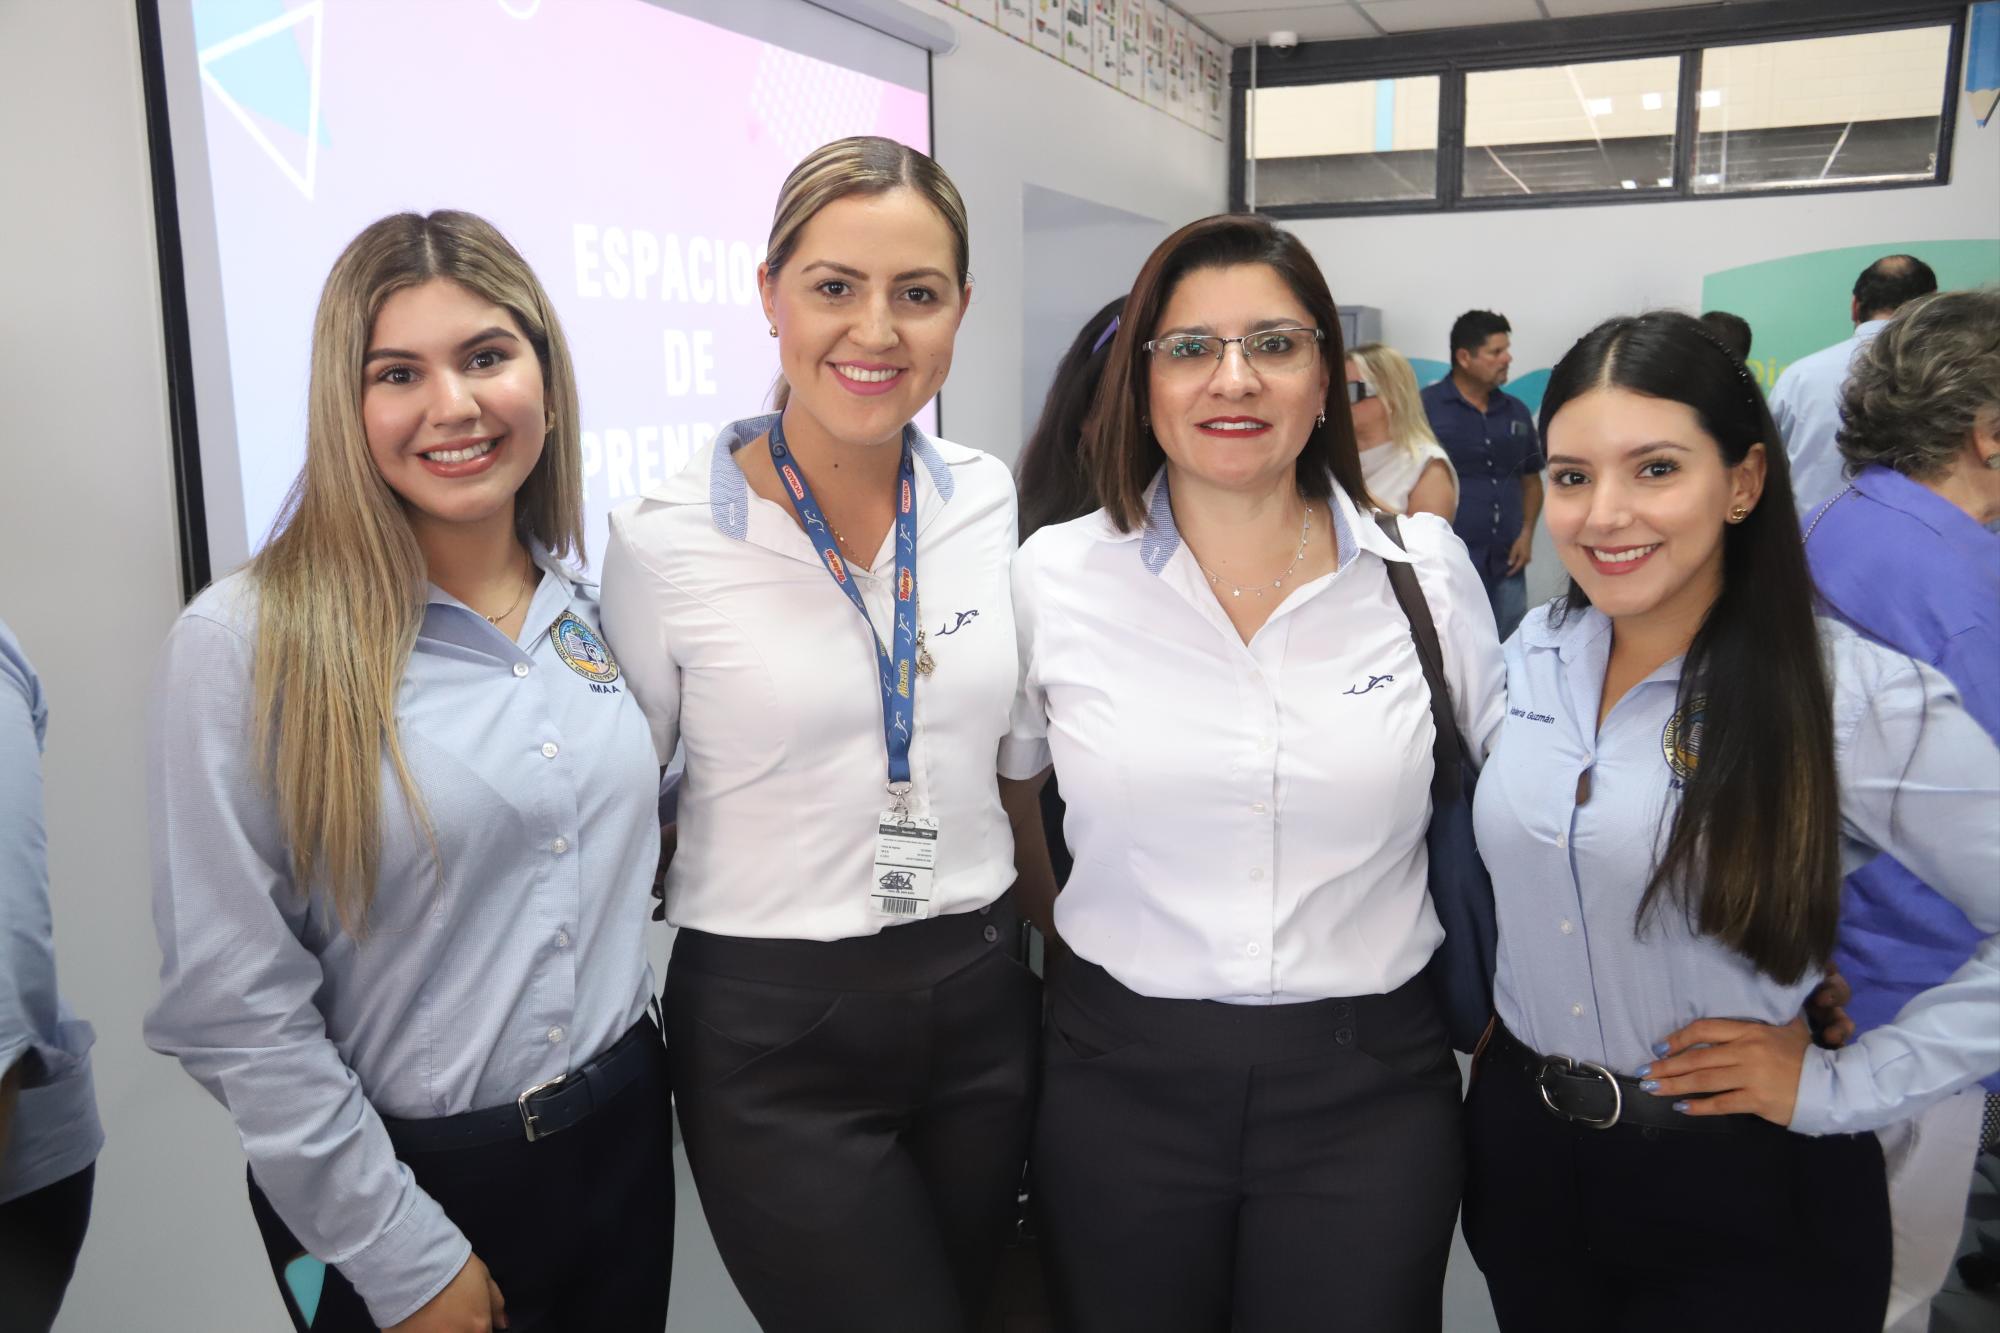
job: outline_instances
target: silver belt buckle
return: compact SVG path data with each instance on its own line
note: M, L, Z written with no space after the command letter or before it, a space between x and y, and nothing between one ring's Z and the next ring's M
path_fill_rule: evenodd
M1558 1117L1599 1130L1609 1129L1618 1123L1622 1113L1622 1091L1615 1076L1608 1068L1593 1062L1578 1060L1565 1056L1546 1056L1535 1080L1538 1092L1546 1108ZM1571 1114L1556 1106L1550 1096L1546 1082L1547 1075L1554 1070L1565 1072L1583 1070L1601 1076L1612 1092L1613 1104L1610 1115L1603 1119Z
M534 1142L544 1136L537 1128L537 1118L529 1107L530 1100L541 1092L558 1087L566 1082L569 1077L567 1073L527 1089L517 1099L517 1108L521 1117L527 1142Z

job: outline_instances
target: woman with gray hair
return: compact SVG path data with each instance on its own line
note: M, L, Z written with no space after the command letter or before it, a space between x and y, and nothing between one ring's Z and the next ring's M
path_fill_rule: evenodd
M1839 445L1851 477L1846 489L1808 515L1805 536L1809 562L1826 609L1869 637L1938 668L1959 689L1968 710L1990 735L2000 736L2000 538L1984 526L2000 518L2000 288L1934 294L1911 303L1855 357L1844 394ZM1926 1329L1931 1298L1942 1284L1959 1239L1988 1090L2000 1091L2000 1075L1941 1102L1910 1121L1880 1131L1889 1176L1895 1247L1888 1330ZM1888 1023L1913 996L1963 967L1982 937L1961 912L1892 858L1883 856L1846 879L1837 965L1854 989L1849 1011L1861 1032Z

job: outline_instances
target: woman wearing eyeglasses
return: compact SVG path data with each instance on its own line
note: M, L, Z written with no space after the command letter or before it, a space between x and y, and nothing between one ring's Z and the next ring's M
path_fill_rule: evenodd
M1457 509L1458 483L1456 471L1429 424L1410 363L1396 350L1382 343L1370 342L1351 348L1346 363L1346 387L1365 484L1378 504L1397 513L1433 513L1451 522Z
M1085 444L1101 511L1042 530L1021 547L1012 572L1024 685L1001 762L1010 779L1056 771L1069 803L1066 831L1075 866L1052 911L1068 955L1055 962L1033 1162L1060 1311L1080 1333L1257 1333L1302 1327L1387 1333L1440 1328L1442 1282L1461 1179L1459 1080L1436 1002L1421 974L1443 935L1425 888L1434 731L1430 692L1389 570L1411 568L1441 639L1457 726L1476 752L1500 721L1501 660L1490 607L1461 544L1435 515L1400 520L1400 546L1373 518L1345 397L1331 389L1343 361L1335 305L1306 247L1261 217L1217 216L1184 227L1151 255L1127 300ZM1024 896L1045 906L1054 889L1024 875Z

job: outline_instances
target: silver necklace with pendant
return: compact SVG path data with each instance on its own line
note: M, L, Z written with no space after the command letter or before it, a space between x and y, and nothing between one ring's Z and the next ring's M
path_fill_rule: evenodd
M1312 506L1307 504L1298 546L1293 560L1279 576L1270 582L1269 589L1281 588L1286 579L1290 577L1303 559L1308 546L1312 514ZM1259 598L1265 597L1266 587L1261 582L1250 586L1240 586L1222 579L1202 564L1197 557L1197 564L1212 586L1217 588L1228 587L1232 597L1239 598L1247 591Z

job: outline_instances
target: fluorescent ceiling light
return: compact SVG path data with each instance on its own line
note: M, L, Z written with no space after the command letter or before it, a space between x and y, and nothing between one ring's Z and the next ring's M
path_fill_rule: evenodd
M1657 179L1657 185L1662 188L1671 188L1673 183L1671 177L1663 177Z
M1586 100L1586 114L1592 117L1612 115L1614 108L1614 100L1610 98L1596 98Z
M1700 92L1700 106L1704 108L1712 108L1720 106L1723 101L1723 92L1719 89L1705 89Z
M1636 180L1626 179L1621 181L1621 188L1628 190L1634 190L1638 188Z
M1662 94L1655 92L1648 92L1641 95L1641 108L1648 111L1656 111L1663 108L1663 98Z

